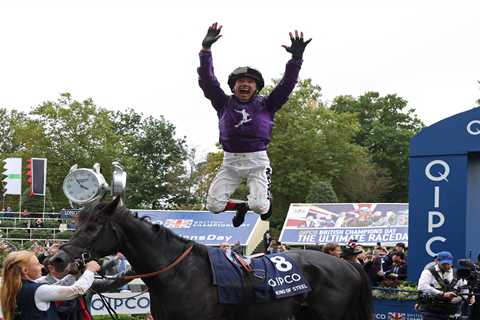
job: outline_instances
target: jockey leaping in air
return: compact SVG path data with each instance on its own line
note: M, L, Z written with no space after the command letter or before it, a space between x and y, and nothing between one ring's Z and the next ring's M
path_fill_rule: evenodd
M302 63L303 52L311 39L304 41L302 32L290 33L291 46L283 46L293 57L287 62L285 72L281 80L268 96L258 95L264 85L262 74L256 69L249 67L238 67L228 76L228 83L233 95L225 94L214 74L212 59L211 45L219 39L222 27L215 23L210 26L202 44L202 48L200 52L199 85L215 109L219 118L220 142L224 151L223 163L219 170L210 187L207 198L207 210L217 213L227 210L235 210L236 214L232 221L234 226L238 227L243 223L248 210L252 210L261 215L261 220L266 220L272 215L271 178L272 171L266 150L271 138L274 115L287 101L297 82L298 76ZM238 188L242 180L246 178L249 191L248 202L237 202L230 199L231 194Z

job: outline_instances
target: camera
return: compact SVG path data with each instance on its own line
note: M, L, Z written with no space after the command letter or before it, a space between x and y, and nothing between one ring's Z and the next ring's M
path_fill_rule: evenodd
M81 272L85 269L85 264L83 260L81 259L75 259L69 266L69 274L77 274Z
M84 271L86 263L92 260L93 260L90 254L86 251L85 251L81 254L80 258L73 259L75 260L70 264L69 273L72 274L77 274Z
M458 262L457 274L457 278L466 280L468 284L467 285L471 293L475 295L480 295L480 268L474 263L469 259L459 259Z

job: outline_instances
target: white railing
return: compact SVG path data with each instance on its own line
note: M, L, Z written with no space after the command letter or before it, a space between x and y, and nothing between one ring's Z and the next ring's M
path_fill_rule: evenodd
M0 236L3 240L20 242L22 246L24 242L31 241L42 241L46 240L67 241L70 239L62 237L57 238L57 235L66 231L75 231L75 227L73 219L69 218L65 219L61 218L59 213L30 213L26 216L25 213L13 212L0 212ZM36 225L37 219L41 219L43 225Z

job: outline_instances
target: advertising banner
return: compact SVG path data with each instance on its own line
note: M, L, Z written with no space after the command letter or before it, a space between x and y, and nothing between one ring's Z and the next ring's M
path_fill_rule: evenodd
M148 292L144 293L123 292L121 293L107 293L103 295L108 303L113 309L116 313L121 314L146 314L150 313L150 298ZM93 316L100 315L108 315L109 313L99 295L95 294L92 298L90 311Z
M416 310L414 306L416 302L413 300L388 300L374 299L374 306L375 314L374 319L377 320L422 320L421 314Z
M38 195L45 196L46 191L47 169L47 158L32 158L32 188L31 193L34 195Z
M415 281L419 277L424 265L429 262L441 251L450 251L455 259L467 257L474 258L480 255L480 241L478 241L478 228L480 221L480 107L474 108L452 116L424 128L411 139L409 157L409 200L410 218L409 237L411 245L408 252L409 260L416 262L408 267L408 280Z
M63 219L73 219L77 216L80 211L80 209L65 209L65 208L60 210L60 218Z
M207 245L213 245L217 246L224 242L228 242L232 245L239 240L241 245L247 245L251 234L255 227L260 221L259 215L252 213L246 213L245 221L239 228L234 228L232 224L233 212L226 212L218 214L214 214L208 211L159 211L135 210L139 216L155 224L159 224L170 229L177 234L185 238Z
M22 191L21 187L22 177L22 158L8 158L4 160L4 170L2 173L7 177L3 180L6 184L5 190L4 194L9 195L20 195Z
M344 244L353 239L357 239L361 245L375 245L379 242L383 245L393 245L399 242L408 242L408 204L396 203L324 203L322 204L291 204L279 240L283 243L290 244L319 245L331 242Z

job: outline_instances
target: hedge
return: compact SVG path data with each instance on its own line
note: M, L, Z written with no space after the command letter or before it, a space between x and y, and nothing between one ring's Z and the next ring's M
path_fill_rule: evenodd
M15 225L15 221L11 219L0 219L0 226L5 227L14 227Z
M59 232L55 234L55 239L70 239L72 236L74 232L69 230L61 232Z
M53 234L52 230L36 229L32 229L32 238L35 239L49 239L53 238Z
M23 229L10 229L8 233L8 238L19 239L26 239L30 238L30 235L29 230Z

